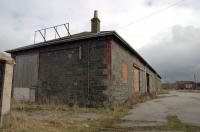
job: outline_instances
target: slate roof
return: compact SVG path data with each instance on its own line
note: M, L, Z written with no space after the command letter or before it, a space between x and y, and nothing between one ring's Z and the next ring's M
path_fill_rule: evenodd
M67 42L71 41L80 40L91 38L103 36L106 36L112 32L110 31L104 31L97 33L87 32L83 32L71 35L72 36L61 37L63 38L54 39L49 41L43 42L38 43L25 46L10 50L5 51L8 53L13 53L21 51L33 49L46 46L56 44L63 42Z

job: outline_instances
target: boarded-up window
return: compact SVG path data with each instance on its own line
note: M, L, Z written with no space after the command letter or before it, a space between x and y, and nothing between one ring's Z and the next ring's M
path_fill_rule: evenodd
M122 72L121 79L122 77L122 82L127 84L128 82L128 65L126 64L122 64Z
M133 77L134 86L135 92L139 92L140 90L140 73L139 69L135 68L133 74L134 74Z

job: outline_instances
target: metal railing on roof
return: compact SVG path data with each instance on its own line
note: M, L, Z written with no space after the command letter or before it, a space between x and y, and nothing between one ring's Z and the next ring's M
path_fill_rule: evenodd
M67 32L67 36L70 36L69 25L69 23L65 23L63 24L62 24L46 28L38 30L35 31L34 36L34 45L36 43L37 35L38 33L40 35L43 40L43 42L46 42L47 40L47 31L53 29L55 36L55 37L51 39L56 39L58 37L59 38L63 37L61 36L61 32L60 34L58 28L60 27L64 28Z

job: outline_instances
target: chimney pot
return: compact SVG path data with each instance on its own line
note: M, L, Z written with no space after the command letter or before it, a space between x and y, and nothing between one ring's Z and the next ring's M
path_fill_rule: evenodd
M94 18L98 18L98 11L96 9L94 12Z

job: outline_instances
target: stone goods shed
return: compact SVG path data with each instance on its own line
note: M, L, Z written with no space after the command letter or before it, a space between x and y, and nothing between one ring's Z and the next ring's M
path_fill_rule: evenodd
M13 95L15 99L21 99L31 101L44 101L57 102L76 103L81 105L102 106L106 106L112 104L119 104L129 99L136 94L143 93L153 93L160 90L160 76L127 42L114 31L100 31L100 21L97 14L96 10L93 18L91 20L91 32L84 32L66 37L23 47L7 51L12 54L12 56L16 61L14 72Z
M10 108L11 94L13 71L14 60L7 54L3 52L0 52L0 127L6 125L7 121L9 121Z

